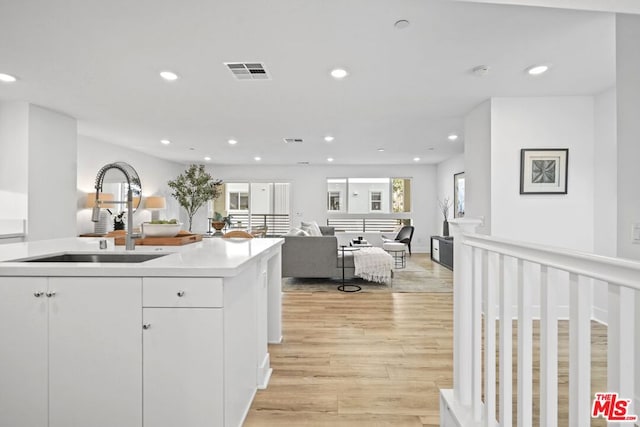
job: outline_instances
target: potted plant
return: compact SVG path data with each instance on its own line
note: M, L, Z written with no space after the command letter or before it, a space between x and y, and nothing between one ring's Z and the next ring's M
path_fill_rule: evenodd
M217 232L221 231L225 226L230 226L230 215L228 216L224 216L220 213L215 211L214 216L212 221L212 225Z
M200 207L210 200L214 200L220 196L222 191L221 186L223 180L214 180L210 174L205 171L204 165L198 165L192 164L174 180L168 181L168 186L173 190L172 195L185 210L187 214L189 222L189 230L191 233L192 227L193 217Z
M449 228L448 223L449 209L451 208L452 204L451 199L450 201L449 197L445 197L442 201L438 200L438 202L439 206L444 218L443 225L443 233L442 233L444 237L448 237L449 235Z

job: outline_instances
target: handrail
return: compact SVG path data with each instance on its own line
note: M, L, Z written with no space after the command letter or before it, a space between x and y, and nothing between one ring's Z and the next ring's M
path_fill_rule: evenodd
M463 244L474 247L544 265L560 270L585 276L607 282L613 283L640 291L640 263L632 260L607 257L569 249L519 242L491 236L476 234L463 234Z

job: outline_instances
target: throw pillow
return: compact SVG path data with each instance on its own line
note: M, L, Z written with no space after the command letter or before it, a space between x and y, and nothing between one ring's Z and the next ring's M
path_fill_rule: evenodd
M309 233L301 229L297 228L293 228L290 230L284 235L287 236L309 236Z
M322 236L322 234L318 225L317 222L313 221L307 222L301 221L301 229L309 233L310 236Z

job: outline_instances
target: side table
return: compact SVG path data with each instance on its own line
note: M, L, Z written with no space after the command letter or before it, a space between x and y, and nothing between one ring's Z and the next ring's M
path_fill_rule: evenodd
M342 276L342 284L336 288L343 292L357 292L361 290L361 288L359 285L351 284L345 284L345 252L352 252L361 249L357 247L348 247L345 245L340 245L342 258L341 260Z

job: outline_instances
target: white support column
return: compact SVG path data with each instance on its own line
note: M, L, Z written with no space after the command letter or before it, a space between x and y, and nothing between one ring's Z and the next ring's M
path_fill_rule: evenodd
M618 392L620 398L631 399L633 404L635 375L634 344L634 338L638 332L634 324L635 312L635 294L633 290L609 283L608 306L608 354L607 358L608 382L607 392ZM628 414L638 414L638 408L633 406L628 409ZM612 425L625 425L620 422Z
M505 283L505 268L503 255L498 255L497 265L498 273L498 279L497 283L500 293L499 309L500 325L499 361L500 407L500 426L512 426L512 420L512 319L512 283Z
M518 288L518 400L518 427L532 426L532 319L532 314L531 310L532 302L531 281L525 281L524 276L524 262L518 258L516 275Z
M464 218L459 218L450 221L452 235L454 239L454 266L455 270L454 277L454 397L461 405L471 406L472 374L472 360L469 356L472 349L472 332L473 328L472 309L472 249L463 244L464 234L469 233L474 233L477 227L481 224L480 220Z
M546 266L542 266L540 274L540 299L541 309L540 332L540 424L549 427L557 427L557 404L558 400L557 367L558 341L557 334L557 309L556 311L557 300L556 287L552 284L548 284L548 270Z
M581 280L577 274L571 273L569 277L570 293L570 351L569 358L570 362L569 371L569 425L574 426L589 426L591 421L591 402L592 398L590 389L591 385L591 330L591 296L592 288L590 279Z

